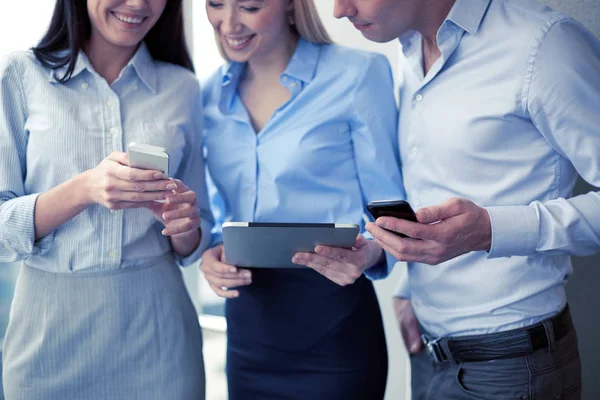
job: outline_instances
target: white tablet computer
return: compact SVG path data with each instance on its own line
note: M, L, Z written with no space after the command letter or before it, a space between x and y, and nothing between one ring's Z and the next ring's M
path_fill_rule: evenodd
M316 245L324 245L347 248L352 248L359 231L359 226L355 224L303 223L263 223L241 222L228 222L223 224L223 235L225 255L227 264L243 267L272 268L303 268L303 266L292 263L292 257L298 251L313 252Z

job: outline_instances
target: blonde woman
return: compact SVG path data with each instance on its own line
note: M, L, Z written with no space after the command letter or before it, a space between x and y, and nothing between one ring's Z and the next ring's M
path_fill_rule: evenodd
M312 0L209 0L207 4L208 15L223 54L229 62L213 75L205 87L205 141L209 173L219 193L212 201L221 220L272 222L361 223L366 202L375 199L402 198L404 194L395 152L397 113L389 64L383 56L345 48L332 44L318 17ZM354 251L319 247L316 254L297 254L293 261L300 264L298 269L240 269L225 262L219 234L215 233L212 247L203 254L202 270L214 291L226 299L228 334L227 369L230 399L311 399L382 399L385 390L387 371L387 353L379 305L371 282L362 272L372 277L385 276L388 271L383 252L374 241L358 236Z

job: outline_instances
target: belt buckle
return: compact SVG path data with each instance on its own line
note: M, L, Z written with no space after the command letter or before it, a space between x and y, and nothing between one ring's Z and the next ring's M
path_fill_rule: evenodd
M443 356L443 352L438 342L442 338L433 339L424 333L421 337L422 340L425 345L425 349L428 355L433 359L435 363L442 363L446 360Z

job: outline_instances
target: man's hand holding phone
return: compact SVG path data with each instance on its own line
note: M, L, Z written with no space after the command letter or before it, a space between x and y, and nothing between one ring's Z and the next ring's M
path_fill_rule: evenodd
M375 223L367 223L366 228L381 247L400 261L425 263L435 265L472 251L488 251L491 243L491 224L487 211L469 200L453 198L439 205L417 210L416 215L417 223L410 220L387 216L380 216ZM400 237L392 232L408 236Z

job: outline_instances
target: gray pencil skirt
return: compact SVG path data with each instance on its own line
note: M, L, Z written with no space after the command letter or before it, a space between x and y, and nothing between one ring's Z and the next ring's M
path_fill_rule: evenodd
M41 271L24 265L19 273L3 350L3 384L7 400L68 399L171 399L178 400L205 399L205 382L201 332L196 314L183 282L181 272L171 256L165 256L152 265L99 273L53 273Z

